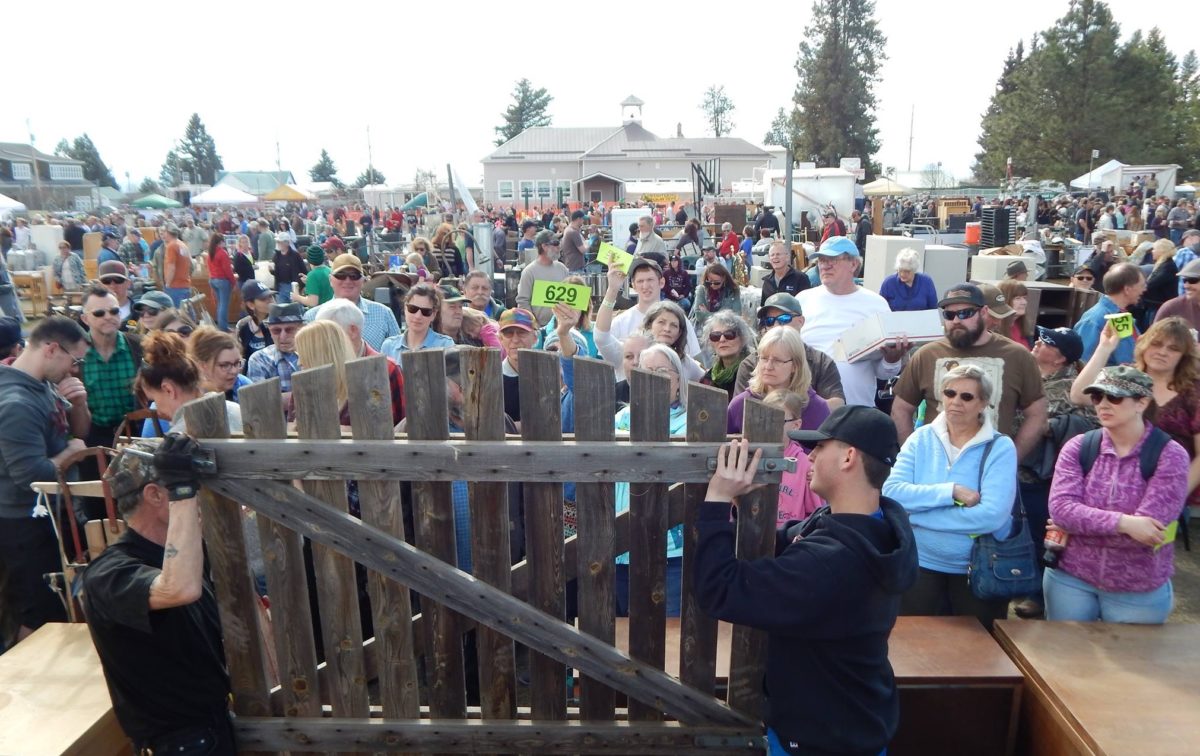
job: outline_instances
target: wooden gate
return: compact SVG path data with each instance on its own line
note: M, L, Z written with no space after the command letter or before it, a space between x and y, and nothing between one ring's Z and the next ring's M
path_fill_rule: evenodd
M560 431L559 356L538 350L521 352L522 438L505 439L500 355L495 349L462 351L464 437L449 434L445 371L441 350L405 354L407 436L393 434L384 357L357 359L346 366L352 431L341 429L332 366L293 375L297 433L288 437L277 379L240 390L245 439L229 439L223 397L208 396L185 407L188 427L216 452L219 476L205 480L201 495L204 529L218 599L243 751L502 753L749 753L765 749L760 713L765 634L739 626L733 629L725 700L717 699L717 623L699 610L691 590L696 506L703 499L711 461L725 432L727 398L723 391L691 384L687 442L668 441L669 385L665 377L637 370L631 377L631 439L614 440L614 370L595 360L575 359L575 438L564 441ZM772 553L781 451L782 412L751 401L746 406L746 436L766 449L765 487L745 498L739 509L737 548L743 559ZM666 531L682 522L685 531L680 680L665 673ZM272 613L271 631L262 633L245 547L242 505L256 513ZM630 553L629 655L614 644L614 555ZM472 574L457 569L452 481L468 481ZM514 481L523 487L526 558L511 565L508 490ZM480 702L469 707L464 690L464 633L475 630ZM363 639L354 563L367 568L374 637ZM563 538L563 489L565 482L577 482L578 535ZM578 627L563 621L567 581L577 581ZM631 508L618 516L614 509L614 481L629 481ZM400 482L410 481L414 533L405 533ZM311 540L316 580L312 604L304 570L304 539ZM362 519L347 513L347 479L356 480ZM516 643L529 649L528 684L518 679ZM568 686L569 670L580 674L577 696ZM317 651L311 605L324 643ZM420 611L414 615L409 591L420 595Z

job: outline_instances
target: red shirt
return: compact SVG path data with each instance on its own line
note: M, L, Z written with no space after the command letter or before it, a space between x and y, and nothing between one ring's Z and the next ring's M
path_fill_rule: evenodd
M731 231L726 235L722 241L718 251L721 257L730 257L736 254L739 250L739 238L737 234Z
M224 279L232 282L235 281L235 277L230 257L223 245L218 245L214 253L210 255L207 263L210 279Z

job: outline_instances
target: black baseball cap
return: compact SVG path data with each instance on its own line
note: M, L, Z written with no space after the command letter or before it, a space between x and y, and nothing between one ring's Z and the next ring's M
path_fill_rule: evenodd
M984 293L978 286L972 283L962 283L951 287L945 293L943 297L937 304L940 309L952 304L967 304L982 308L986 306Z
M1049 329L1040 325L1036 326L1037 339L1052 347L1056 348L1069 363L1073 363L1081 359L1084 349L1081 337L1074 330L1066 328Z
M255 279L251 279L243 283L241 289L242 298L244 302L248 302L267 297L274 296L275 292L261 282Z
M4 349L19 345L24 348L25 342L22 336L21 325L19 321L12 317L6 316L0 318L0 349Z
M900 447L896 426L889 416L874 408L860 405L843 405L832 412L817 430L797 430L788 432L789 439L812 444L830 440L837 440L856 448L889 466L894 466Z

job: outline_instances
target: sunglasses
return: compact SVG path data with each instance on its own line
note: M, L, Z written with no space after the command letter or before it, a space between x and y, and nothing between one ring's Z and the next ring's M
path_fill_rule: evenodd
M731 329L724 331L714 331L709 334L709 340L714 343L717 343L723 340L730 341L737 339L739 335L736 329Z
M946 321L961 320L966 320L974 317L979 313L979 308L968 308L956 311L942 310L942 316Z
M718 279L719 280L706 280L706 284L710 287L717 288L723 285L723 281Z
M108 286L117 285L128 282L128 278L122 277L110 277L108 278L103 278L99 279L101 284Z
M341 272L333 274L333 278L340 280L351 280L355 281L360 280L363 278L362 274L357 272Z
M1101 392L1093 392L1088 395L1093 405L1099 405L1103 400L1107 399L1109 403L1115 406L1122 404L1127 397L1121 396L1115 396Z
M151 316L155 316L159 314L160 310L152 307L146 306L141 307L141 315L144 316L148 315Z
M432 317L435 311L434 308L422 307L411 304L406 304L406 311L410 314L416 314L419 312L426 317Z
M94 310L90 311L90 315L95 318L103 318L105 315L118 316L120 312L120 307L113 307L111 308Z
M951 400L957 397L961 398L963 402L969 403L975 400L976 395L970 392L961 392L949 388L943 389L942 394L946 399Z
M777 324L784 325L788 324L794 320L796 316L789 313L784 313L779 315L760 318L759 323L761 328L768 328Z
M163 330L169 333L177 333L181 338L186 338L193 334L193 329L189 326L185 325L177 329L172 329L168 328Z
M1181 279L1184 284L1193 285L1200 283L1200 277L1182 277Z

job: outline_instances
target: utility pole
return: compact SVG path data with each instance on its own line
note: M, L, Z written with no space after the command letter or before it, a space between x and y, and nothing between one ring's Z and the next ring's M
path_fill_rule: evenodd
M914 137L914 133L913 129L915 120L915 104L913 104L910 113L910 132L908 156L908 164L907 171L911 172L912 168L912 152Z
M276 162L277 172L281 172L281 167L280 144L279 139L277 133L275 143L276 141Z
M368 184L374 183L375 173L374 175L370 130L369 124L366 128L368 155Z
M35 144L35 139L29 119L27 117L26 122L27 130L29 134L33 179L34 177L35 193L36 199L39 209L44 209L44 204L40 181L40 175Z

